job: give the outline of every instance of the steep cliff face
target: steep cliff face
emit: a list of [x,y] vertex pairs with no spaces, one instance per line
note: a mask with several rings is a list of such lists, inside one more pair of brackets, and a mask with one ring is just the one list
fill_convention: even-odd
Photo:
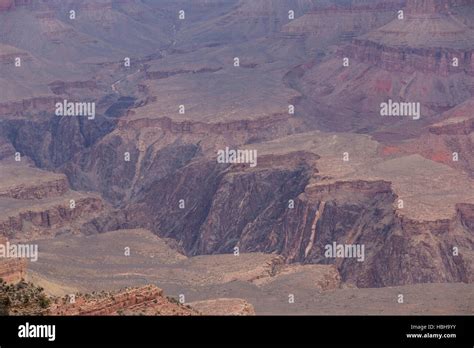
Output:
[[[30,201],[1,199],[0,202],[2,206],[11,206],[7,209],[3,209],[3,214],[0,220],[0,233],[8,236],[12,238],[24,240],[42,237],[51,237],[55,235],[60,228],[73,229],[75,224],[81,224],[91,219],[99,214],[104,209],[104,205],[100,197],[96,196],[88,197],[84,197],[73,195],[69,195],[53,201],[39,202],[35,204]],[[71,208],[71,200],[74,200],[74,208]]]
[[391,71],[403,71],[412,72],[416,71],[431,72],[443,76],[450,74],[464,72],[473,75],[474,32],[450,11],[464,5],[468,10],[473,4],[467,1],[427,0],[422,1],[408,1],[405,15],[374,31],[356,39],[349,53],[355,58]]
[[[474,241],[471,227],[458,227],[460,215],[450,221],[422,222],[401,217],[392,210],[394,197],[388,183],[378,182],[352,182],[333,185],[329,187],[317,187],[313,190],[309,190],[298,203],[299,218],[280,232],[291,243],[285,252],[290,258],[299,261],[313,263],[335,263],[344,281],[354,283],[361,287],[374,287],[429,282],[472,281],[471,261],[458,256],[453,256],[453,245],[470,251]],[[359,244],[365,246],[365,258],[363,262],[353,259],[327,259],[324,254],[324,246],[332,244],[335,240],[339,244]],[[307,217],[304,226],[297,222],[301,217]],[[464,217],[461,225],[465,226],[469,218]],[[472,206],[462,208],[472,210]]]
[[[60,205],[22,213],[8,219],[3,231],[15,231],[15,236],[31,236],[21,231],[22,221],[47,231],[55,231],[77,220],[82,231],[89,234],[123,228],[144,227],[163,237],[171,237],[189,255],[233,253],[236,247],[242,252],[280,253],[288,263],[334,264],[343,280],[361,287],[376,287],[428,282],[472,282],[472,262],[469,252],[473,246],[471,205],[458,206],[457,215],[450,218],[425,221],[399,214],[393,207],[398,199],[390,181],[347,178],[327,181],[341,169],[340,164],[320,174],[320,168],[339,145],[308,151],[288,150],[294,143],[306,150],[311,149],[313,143],[330,144],[335,138],[322,138],[318,133],[285,143],[269,142],[267,146],[275,146],[278,150],[261,153],[258,144],[258,165],[254,168],[244,164],[221,164],[216,162],[216,151],[226,145],[242,146],[256,135],[272,138],[279,134],[279,127],[258,132],[265,120],[218,123],[211,126],[198,122],[178,122],[168,119],[138,119],[125,117],[121,119],[116,129],[89,148],[79,150],[63,168],[74,187],[98,191],[118,209],[108,213],[100,202],[91,197],[78,198],[74,211]],[[365,245],[364,261],[348,258],[329,258],[325,256],[325,247],[334,243]],[[54,180],[43,186],[53,188],[40,190],[32,186],[28,195],[24,187],[4,190],[8,195],[27,198],[51,194],[51,200],[56,194],[66,206],[68,201],[61,196],[62,190]],[[31,145],[29,152],[38,154],[38,146]],[[23,140],[34,127],[24,128]],[[375,154],[367,153],[368,161],[373,161]],[[453,247],[459,248],[459,255],[453,255]],[[367,144],[360,147],[366,151],[373,145]],[[351,146],[358,152],[355,139]],[[236,133],[246,136],[231,138]]]
[[50,302],[49,298],[44,293],[42,288],[35,285],[30,282],[26,282],[22,280],[11,284],[0,281],[0,297],[1,301],[0,308],[0,312],[3,315],[22,315],[26,316],[30,315],[44,315],[48,306],[49,306]]

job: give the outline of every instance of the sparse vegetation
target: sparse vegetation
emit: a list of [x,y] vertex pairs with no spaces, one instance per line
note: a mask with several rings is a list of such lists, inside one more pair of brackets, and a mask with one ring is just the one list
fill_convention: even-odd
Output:
[[177,299],[173,297],[167,296],[167,298],[170,302],[175,304],[180,305],[180,303]]

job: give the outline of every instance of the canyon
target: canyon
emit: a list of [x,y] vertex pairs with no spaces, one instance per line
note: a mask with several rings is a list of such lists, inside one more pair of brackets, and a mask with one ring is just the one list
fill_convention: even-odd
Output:
[[90,297],[92,298],[74,297],[73,301],[70,299],[60,299],[55,301],[49,309],[48,314],[53,315],[116,315],[120,314],[127,315],[127,312],[140,314],[147,312],[151,315],[189,315],[198,313],[189,308],[172,303],[165,299],[161,290],[152,286],[142,287],[144,288],[130,289],[108,295],[100,294]]

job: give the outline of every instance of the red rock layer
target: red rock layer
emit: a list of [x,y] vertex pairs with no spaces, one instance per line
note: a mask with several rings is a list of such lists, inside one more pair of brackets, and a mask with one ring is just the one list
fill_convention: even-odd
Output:
[[[465,51],[452,49],[418,48],[413,48],[387,47],[372,41],[366,40],[355,39],[349,49],[345,49],[339,53],[341,54],[372,65],[377,66],[389,71],[402,71],[410,73],[416,71],[435,73],[444,76],[449,74],[463,71],[474,76],[474,51]],[[458,66],[453,66],[452,62],[454,58],[458,58],[459,62]]]
[[57,99],[52,97],[35,97],[37,98],[24,99],[20,101],[8,102],[0,104],[0,115],[20,115],[25,114],[34,110],[54,110],[54,105]]
[[101,297],[89,299],[83,296],[76,297],[73,304],[69,299],[61,299],[52,305],[49,312],[50,315],[109,315],[130,314],[137,314],[188,315],[197,314],[197,312],[189,308],[170,301],[165,297],[162,290],[152,285],[130,289],[121,292],[108,294]]
[[[25,277],[26,267],[26,260],[17,258],[4,258],[0,257],[0,278],[4,280],[5,282],[10,283],[15,283],[19,281]],[[0,245],[5,245],[7,241],[6,237],[0,236]]]

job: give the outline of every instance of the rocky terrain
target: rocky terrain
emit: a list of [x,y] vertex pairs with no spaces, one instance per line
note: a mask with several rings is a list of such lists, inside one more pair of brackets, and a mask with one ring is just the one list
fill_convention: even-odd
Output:
[[[243,253],[239,255],[203,255],[188,258],[174,250],[175,244],[172,240],[164,240],[145,230],[121,230],[87,237],[62,236],[55,239],[38,241],[40,255],[38,262],[30,263],[27,274],[28,280],[44,288],[45,293],[66,303],[71,296],[92,298],[94,293],[110,300],[110,295],[100,294],[104,290],[120,293],[126,287],[142,288],[155,283],[175,302],[181,301],[203,315],[250,315],[254,312],[258,314],[396,314],[429,314],[472,313],[472,284],[454,283],[435,283],[376,288],[357,288],[343,281],[333,265],[311,265],[298,263],[286,264],[281,256],[258,253]],[[400,305],[397,301],[399,294],[404,295],[404,303]],[[124,253],[129,247],[130,255]],[[292,294],[295,302],[289,300]],[[70,311],[78,309],[72,306]]]
[[[123,289],[119,291],[84,294],[72,294],[62,297],[51,297],[44,293],[44,289],[24,280],[11,285],[0,280],[0,315],[59,315],[63,316],[76,315],[86,316],[107,315],[200,315],[201,313],[189,306],[182,305],[174,299],[165,297],[162,290],[154,286],[148,286]],[[236,303],[229,299],[224,300],[231,303],[236,309],[230,308],[229,313],[243,315],[253,314],[252,307],[244,302],[241,309],[236,307],[241,303]],[[231,304],[224,303],[221,308],[227,309]],[[202,301],[198,305],[205,308],[206,301]]]
[[74,228],[82,225],[104,210],[106,206],[101,197],[93,193],[77,192],[70,190],[67,178],[62,174],[47,172],[28,166],[11,164],[2,166],[2,180],[0,192],[0,205],[3,213],[0,219],[0,230],[2,234],[13,240],[19,240],[23,241],[40,236],[51,236],[68,231],[74,232]]
[[[194,314],[192,309],[170,305],[156,286],[204,314],[260,314],[409,313],[440,314],[472,312],[472,306],[463,306],[474,280],[474,211],[472,102],[474,95],[474,4],[467,0],[324,0],[115,1],[71,1],[43,0],[36,3],[16,0],[0,2],[0,117],[0,234],[13,241],[39,244],[39,260],[28,264],[27,278],[51,295],[62,296],[77,292],[116,291],[131,286],[146,286],[114,297],[85,299],[67,308],[61,305],[50,314],[174,314]],[[96,103],[94,118],[56,116],[55,104],[66,100]],[[420,104],[420,117],[381,117],[381,104],[389,102]],[[218,152],[227,148],[257,152],[256,163],[219,163]],[[364,246],[361,257],[327,257],[326,248],[334,244]],[[454,294],[452,301],[429,305],[421,296],[425,291],[436,297]],[[410,305],[396,306],[396,292],[410,293]],[[288,295],[298,298],[289,307]],[[15,271],[9,280],[21,279]],[[156,309],[152,298],[160,298]],[[5,264],[7,277],[12,267]]]
[[30,283],[25,282],[22,280],[11,284],[7,283],[0,279],[0,315],[41,315],[45,313],[51,302],[47,295],[45,295],[42,288]]

